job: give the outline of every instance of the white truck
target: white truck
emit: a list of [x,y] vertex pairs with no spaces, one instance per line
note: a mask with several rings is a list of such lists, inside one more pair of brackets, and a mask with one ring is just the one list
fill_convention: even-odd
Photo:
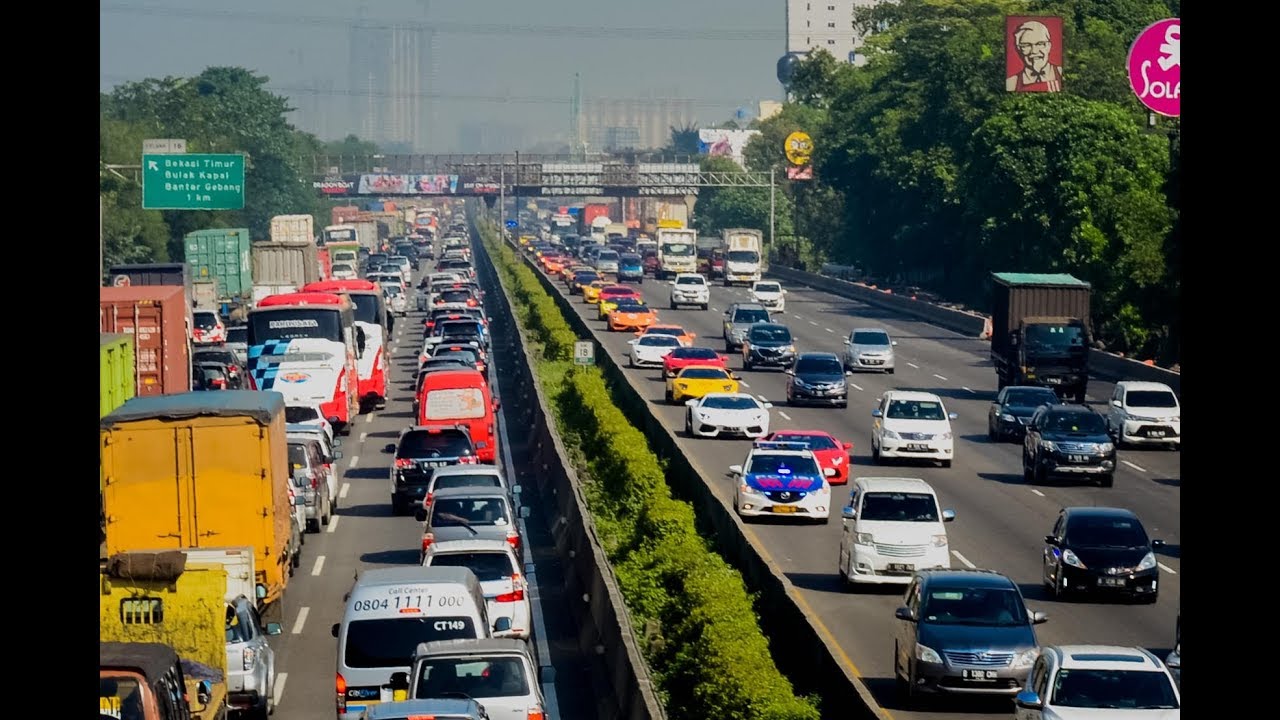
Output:
[[272,242],[303,242],[314,243],[315,239],[313,215],[279,215],[271,218],[269,235]]
[[696,247],[697,243],[697,231],[686,228],[658,228],[657,235],[659,267],[657,271],[658,279],[665,279],[680,273],[697,273]]
[[761,279],[764,268],[762,253],[763,235],[760,230],[737,228],[732,228],[721,231],[726,254],[723,284],[727,286],[740,283],[748,286]]
[[606,229],[612,224],[612,220],[606,216],[599,216],[592,221],[590,234],[593,240],[599,244],[603,244],[607,241]]

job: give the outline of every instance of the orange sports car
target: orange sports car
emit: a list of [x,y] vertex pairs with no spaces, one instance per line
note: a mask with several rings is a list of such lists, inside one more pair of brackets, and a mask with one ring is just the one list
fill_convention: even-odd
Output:
[[678,338],[682,347],[691,347],[697,334],[685,330],[682,326],[666,324],[653,324],[636,334],[641,336],[648,334],[657,334],[668,335]]
[[552,275],[561,273],[564,269],[565,259],[559,256],[542,256],[542,263],[547,273]]
[[633,331],[642,330],[657,322],[657,315],[655,310],[649,307],[641,300],[634,300],[630,298],[619,298],[615,309],[610,312],[607,319],[607,325],[611,331]]

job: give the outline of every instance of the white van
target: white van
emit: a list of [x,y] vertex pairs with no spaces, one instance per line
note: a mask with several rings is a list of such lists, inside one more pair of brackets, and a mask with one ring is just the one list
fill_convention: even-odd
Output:
[[480,582],[470,569],[456,567],[402,567],[370,570],[360,573],[347,599],[342,621],[331,628],[338,641],[336,689],[338,720],[356,720],[367,707],[395,699],[390,684],[393,673],[408,672],[419,643],[440,640],[490,638],[493,631],[506,632],[511,631],[511,618],[499,618],[491,627]]
[[839,549],[839,575],[846,584],[908,584],[917,570],[951,568],[949,545],[944,523],[955,520],[954,510],[940,510],[935,490],[924,480],[909,478],[859,477],[852,481],[850,501],[842,510],[842,531]]

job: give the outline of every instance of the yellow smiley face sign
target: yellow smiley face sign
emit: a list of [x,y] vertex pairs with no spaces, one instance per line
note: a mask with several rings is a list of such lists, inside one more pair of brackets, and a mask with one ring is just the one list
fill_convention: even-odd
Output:
[[807,133],[797,131],[792,133],[786,138],[784,148],[788,161],[797,166],[807,165],[811,160],[813,152],[813,141]]

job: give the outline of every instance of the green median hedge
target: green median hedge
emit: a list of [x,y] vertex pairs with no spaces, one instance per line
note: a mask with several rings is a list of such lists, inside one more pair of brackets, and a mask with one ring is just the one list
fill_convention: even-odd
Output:
[[774,664],[742,577],[697,534],[692,506],[672,498],[663,467],[644,436],[617,407],[601,372],[595,367],[575,367],[570,363],[573,344],[578,338],[534,273],[498,235],[496,225],[481,224],[480,235],[506,288],[514,298],[519,321],[541,347],[541,357],[534,357],[535,372],[557,415],[558,427],[567,445],[579,452],[586,497],[636,628],[659,628],[644,650],[670,717],[674,720],[716,718],[752,720],[818,720],[817,698],[799,698]]

